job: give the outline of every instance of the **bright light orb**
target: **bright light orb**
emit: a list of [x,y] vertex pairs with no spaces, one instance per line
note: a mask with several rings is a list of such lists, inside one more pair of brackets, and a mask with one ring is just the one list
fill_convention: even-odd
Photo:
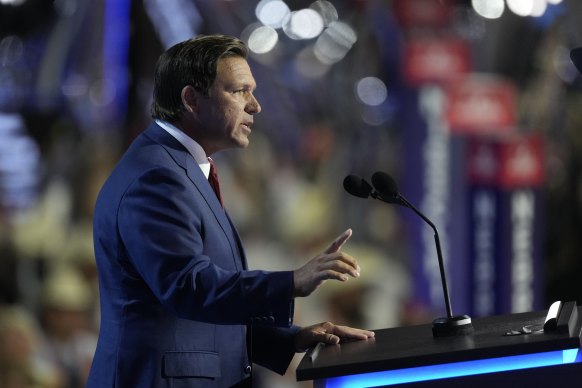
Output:
[[261,26],[252,31],[248,39],[248,46],[251,51],[257,54],[262,54],[266,53],[270,51],[274,48],[278,41],[278,35],[275,29],[271,27],[267,26]]
[[337,21],[339,17],[337,10],[331,2],[323,0],[318,0],[311,4],[310,8],[316,11],[322,16],[323,22],[326,27],[333,22]]
[[524,17],[529,16],[533,8],[533,0],[507,0],[507,7],[516,15]]
[[387,96],[387,89],[383,81],[376,77],[365,77],[358,81],[356,85],[356,95],[361,102],[367,105],[373,106],[377,106],[382,104],[386,100]]
[[475,12],[481,16],[488,19],[495,19],[500,18],[503,13],[505,6],[504,0],[472,0],[472,6]]
[[0,0],[0,5],[18,6],[22,5],[27,1],[25,0]]
[[288,22],[291,15],[291,12],[287,4],[280,0],[262,0],[256,6],[255,13],[260,22],[273,28],[280,28]]
[[343,59],[346,54],[357,40],[357,34],[348,24],[338,21],[330,24],[330,26],[320,35],[315,44],[314,51],[316,57],[323,63],[329,65],[333,64]]
[[292,13],[288,23],[283,26],[283,31],[292,39],[298,40],[305,39],[311,39],[320,35],[324,27],[323,19],[319,13],[312,9],[303,9]]
[[534,17],[539,17],[543,16],[547,8],[548,4],[546,0],[534,0],[533,9],[532,7],[531,16]]
[[507,7],[514,13],[519,16],[526,17],[530,16],[537,17],[541,16],[545,13],[548,4],[546,0],[507,0]]

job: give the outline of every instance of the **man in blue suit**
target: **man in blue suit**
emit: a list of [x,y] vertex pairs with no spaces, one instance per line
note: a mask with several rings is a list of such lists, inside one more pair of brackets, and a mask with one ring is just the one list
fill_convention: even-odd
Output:
[[295,297],[308,296],[328,278],[343,281],[359,276],[359,267],[355,259],[340,250],[351,234],[350,229],[335,240],[329,248],[295,271],[268,272],[248,269],[241,241],[221,202],[212,161],[209,156],[221,150],[248,146],[254,114],[260,113],[260,106],[253,94],[256,84],[246,60],[247,47],[237,38],[211,34],[176,44],[161,56],[156,66],[152,115],[155,120],[130,146],[103,187],[97,200],[94,217],[94,242],[100,282],[101,324],[98,344],[87,387],[209,387],[250,386],[251,366],[254,361],[283,375],[296,351],[304,350],[317,342],[337,343],[342,339],[368,339],[374,332],[325,323],[302,328],[292,325]]

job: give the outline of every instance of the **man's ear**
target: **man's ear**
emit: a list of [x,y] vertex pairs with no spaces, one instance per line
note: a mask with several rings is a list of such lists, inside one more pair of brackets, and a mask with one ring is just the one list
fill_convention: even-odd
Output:
[[181,97],[182,103],[188,112],[198,112],[200,94],[192,85],[187,85],[183,87],[181,93]]

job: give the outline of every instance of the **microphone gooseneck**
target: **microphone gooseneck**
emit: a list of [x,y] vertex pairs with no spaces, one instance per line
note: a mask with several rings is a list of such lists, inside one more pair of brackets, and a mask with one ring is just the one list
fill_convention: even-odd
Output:
[[[372,181],[375,190],[362,178],[351,175],[344,179],[344,187],[348,193],[359,197],[366,198],[371,197],[387,203],[394,203],[411,209],[431,227],[434,233],[434,237],[442,284],[446,310],[447,314],[447,318],[438,318],[433,321],[433,335],[436,337],[465,334],[471,333],[473,329],[470,316],[465,315],[453,316],[446,276],[439,235],[436,227],[433,222],[429,219],[405,198],[399,192],[395,180],[388,174],[379,171],[373,174]],[[348,182],[349,190],[346,186],[346,181],[350,181]]]
[[445,305],[447,313],[447,318],[453,318],[452,310],[447,283],[439,235],[436,226],[427,217],[408,201],[399,193],[394,179],[389,175],[383,172],[375,172],[372,177],[372,182],[374,186],[382,196],[392,197],[398,200],[394,203],[402,202],[403,205],[411,209],[419,216],[433,229],[435,242],[437,251],[437,255],[442,282],[443,291],[445,299]]

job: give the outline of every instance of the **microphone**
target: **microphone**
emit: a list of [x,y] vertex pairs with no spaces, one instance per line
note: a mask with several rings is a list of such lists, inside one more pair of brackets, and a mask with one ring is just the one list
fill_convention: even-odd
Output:
[[355,175],[349,175],[344,178],[343,185],[344,189],[350,194],[362,198],[368,198],[372,194],[373,190],[371,185],[362,178]]
[[[355,175],[349,175],[344,178],[343,185],[344,189],[350,194],[357,197],[363,198],[367,198],[371,197],[382,201],[388,203],[396,203],[403,206],[407,206],[405,203],[401,201],[399,197],[390,195],[384,195],[380,192],[372,188],[372,187],[367,181],[360,177]],[[397,191],[396,189],[393,191]],[[395,188],[395,182],[394,185]]]
[[372,177],[372,183],[375,190],[362,178],[352,175],[347,176],[344,180],[344,187],[347,192],[353,195],[364,198],[372,197],[387,203],[394,203],[411,209],[419,216],[433,229],[436,248],[445,302],[447,317],[438,318],[433,321],[432,331],[434,337],[438,337],[469,334],[473,332],[473,328],[471,318],[467,315],[453,316],[447,283],[439,236],[436,226],[421,212],[405,198],[399,192],[396,183],[390,175],[382,172],[375,172]]

